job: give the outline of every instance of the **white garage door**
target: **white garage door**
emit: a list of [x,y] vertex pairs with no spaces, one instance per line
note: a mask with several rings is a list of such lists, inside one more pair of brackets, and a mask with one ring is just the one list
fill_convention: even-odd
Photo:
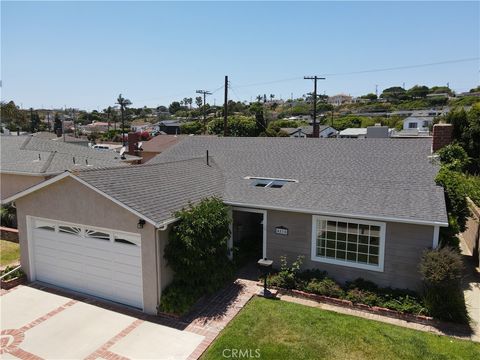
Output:
[[41,219],[32,219],[31,230],[30,248],[33,253],[32,262],[37,280],[122,303],[139,308],[143,308],[143,296],[140,235],[103,229],[77,224],[70,224]]

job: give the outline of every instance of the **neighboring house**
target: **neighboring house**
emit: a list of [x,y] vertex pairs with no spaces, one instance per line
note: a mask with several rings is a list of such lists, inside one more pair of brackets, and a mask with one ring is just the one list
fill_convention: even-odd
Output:
[[337,95],[329,96],[327,100],[328,103],[333,105],[335,106],[339,106],[345,104],[349,104],[353,103],[353,97],[349,95],[343,94],[339,94]]
[[143,151],[141,152],[142,158],[142,164],[147,162],[154,157],[185,138],[185,135],[158,135],[147,141],[142,143],[142,147]]
[[393,130],[394,129],[389,129],[388,126],[382,126],[379,124],[374,125],[376,126],[369,126],[367,127],[367,131],[366,138],[386,138],[390,137]]
[[1,199],[4,199],[18,192],[68,170],[79,170],[84,168],[99,167],[124,166],[131,162],[140,160],[139,157],[128,156],[125,160],[121,159],[119,154],[113,151],[98,151],[79,145],[45,139],[37,136],[0,136],[1,156],[0,179]]
[[161,121],[156,124],[155,124],[154,128],[156,131],[163,132],[170,135],[175,135],[180,134],[180,122],[177,120],[163,120],[165,121]]
[[[304,126],[306,127],[292,128],[281,128],[281,130],[289,134],[290,137],[301,138],[313,137],[313,126]],[[319,137],[322,138],[335,137],[339,132],[333,128],[329,126],[323,125],[319,125]]]
[[439,167],[430,160],[432,139],[367,139],[363,141],[278,138],[236,138],[191,136],[172,146],[146,164],[137,166],[67,172],[9,198],[17,208],[22,266],[30,280],[38,280],[137,307],[148,313],[156,313],[162,292],[172,279],[172,272],[163,256],[169,232],[176,221],[174,212],[205,197],[219,195],[230,208],[233,220],[228,248],[231,258],[236,256],[235,247],[248,239],[258,239],[258,251],[250,259],[271,258],[278,269],[283,254],[291,262],[303,255],[303,268],[322,269],[338,281],[349,281],[360,277],[382,286],[417,289],[422,284],[418,266],[423,250],[438,246],[439,228],[448,225],[443,189],[434,183]]
[[348,128],[339,132],[338,135],[339,138],[366,138],[367,134],[367,128]]
[[431,127],[433,123],[433,116],[425,116],[413,115],[408,117],[403,120],[403,129],[406,130],[416,129],[421,132],[429,132],[430,125]]
[[85,133],[100,133],[107,132],[108,130],[113,128],[112,125],[107,122],[103,122],[97,121],[86,125],[82,128]]

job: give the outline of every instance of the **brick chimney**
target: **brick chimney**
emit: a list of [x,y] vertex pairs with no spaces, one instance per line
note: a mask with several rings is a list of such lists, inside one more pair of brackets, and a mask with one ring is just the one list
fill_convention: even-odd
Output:
[[453,125],[451,124],[440,123],[433,126],[433,133],[432,152],[436,152],[443,147],[451,143],[453,139]]
[[128,133],[128,154],[131,155],[137,155],[138,151],[137,150],[137,145],[140,139],[140,133],[139,133],[132,132]]

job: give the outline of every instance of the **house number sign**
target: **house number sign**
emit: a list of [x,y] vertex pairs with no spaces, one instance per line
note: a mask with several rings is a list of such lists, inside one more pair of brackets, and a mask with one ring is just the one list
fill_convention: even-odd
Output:
[[288,235],[288,228],[281,226],[275,228],[275,233],[281,235]]

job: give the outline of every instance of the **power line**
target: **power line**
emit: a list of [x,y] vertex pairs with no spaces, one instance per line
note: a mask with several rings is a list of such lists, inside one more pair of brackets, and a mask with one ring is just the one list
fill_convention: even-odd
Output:
[[[437,62],[409,65],[393,67],[384,68],[380,68],[365,70],[337,73],[333,73],[321,74],[324,76],[328,76],[330,77],[335,76],[350,75],[367,73],[389,71],[406,69],[419,68],[431,66],[450,64],[475,61],[480,59],[480,57],[474,57],[470,58],[467,58],[451,60]],[[266,85],[277,83],[293,81],[303,79],[299,76],[297,77],[288,78],[262,82],[254,83],[236,86],[238,88],[257,86]]]

